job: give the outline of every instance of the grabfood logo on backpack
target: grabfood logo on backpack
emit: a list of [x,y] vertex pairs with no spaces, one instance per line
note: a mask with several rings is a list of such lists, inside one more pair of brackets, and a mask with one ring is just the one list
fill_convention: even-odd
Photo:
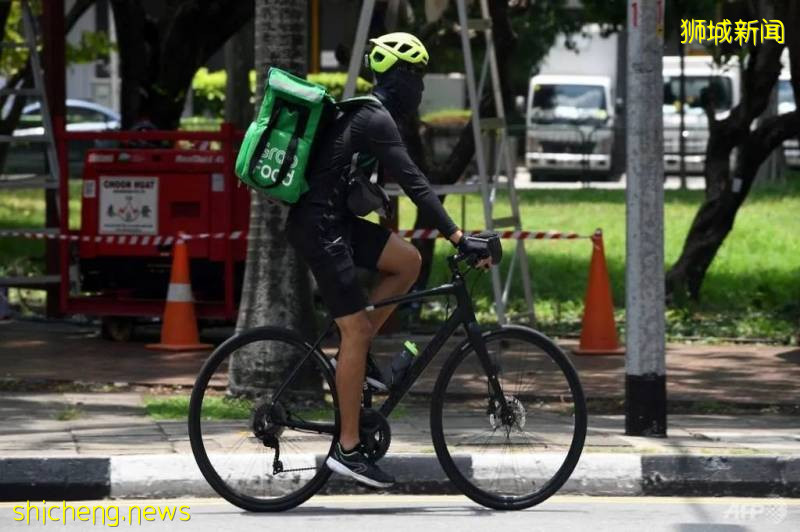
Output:
[[[274,148],[269,142],[260,159],[258,164],[260,168],[258,171],[262,179],[275,183],[278,174],[286,156],[286,151],[282,149],[275,147]],[[290,168],[281,184],[287,187],[291,185],[294,175],[294,171],[298,163],[298,157],[294,156]]]

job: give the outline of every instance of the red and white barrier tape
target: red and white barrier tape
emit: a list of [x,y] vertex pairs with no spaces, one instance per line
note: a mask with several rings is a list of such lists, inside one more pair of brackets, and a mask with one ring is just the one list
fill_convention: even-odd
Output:
[[[170,246],[179,238],[185,241],[210,239],[217,240],[238,240],[246,237],[247,233],[243,231],[211,233],[169,235],[84,235],[28,231],[0,230],[0,238],[8,237],[34,239],[41,239],[102,244]],[[521,240],[567,240],[589,238],[573,232],[545,231],[498,231],[500,239]],[[441,235],[437,229],[409,229],[395,231],[398,235],[404,238],[421,239],[435,239]],[[477,234],[481,231],[468,231],[467,234]]]
[[20,231],[0,230],[0,238],[9,237],[55,240],[104,244],[135,245],[163,245],[168,246],[174,243],[179,238],[185,241],[194,240],[214,239],[218,240],[225,239],[236,240],[246,237],[246,233],[242,231],[235,231],[231,233],[209,233],[170,235],[83,235],[42,232]]
[[[561,239],[570,239],[591,238],[588,236],[583,236],[573,232],[545,231],[528,231],[516,230],[514,231],[495,231],[501,239],[522,240],[538,240]],[[404,238],[421,239],[434,239],[441,235],[437,229],[414,229],[412,230],[400,230],[395,232],[400,236]],[[482,231],[467,231],[468,234],[475,235]]]

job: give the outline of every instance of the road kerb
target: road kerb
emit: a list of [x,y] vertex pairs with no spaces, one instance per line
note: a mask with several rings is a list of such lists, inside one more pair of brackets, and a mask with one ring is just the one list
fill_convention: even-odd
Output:
[[[784,456],[753,456],[647,455],[616,453],[584,453],[571,477],[558,493],[600,496],[663,495],[718,496],[726,495],[800,497],[800,455]],[[103,457],[32,458],[0,458],[0,500],[11,501],[45,499],[153,498],[204,497],[215,495],[200,472],[192,456],[188,454],[146,454]],[[381,460],[382,467],[396,476],[398,483],[386,493],[426,494],[449,494],[458,492],[446,476],[434,454],[391,454]],[[519,486],[519,478],[540,482],[544,480],[543,472],[553,471],[559,464],[541,455],[515,461],[515,476],[495,478],[496,471],[493,455],[464,455],[456,456],[457,467],[471,477],[482,481],[490,478],[497,485]],[[372,491],[340,476],[333,475],[322,493],[361,493]],[[293,480],[274,484],[276,489],[289,489],[302,479],[296,475]],[[309,455],[308,463],[321,462],[323,457]],[[262,478],[256,471],[251,478]],[[251,462],[243,457],[242,464]]]

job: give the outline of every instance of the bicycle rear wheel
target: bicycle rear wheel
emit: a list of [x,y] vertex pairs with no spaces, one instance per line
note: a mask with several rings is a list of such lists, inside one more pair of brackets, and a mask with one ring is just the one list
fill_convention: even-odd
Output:
[[529,328],[509,326],[483,335],[487,351],[500,383],[507,406],[503,408],[492,396],[487,375],[472,345],[467,341],[445,362],[435,385],[431,407],[431,427],[433,442],[439,461],[450,479],[466,495],[479,504],[500,510],[517,510],[534,506],[554,494],[567,480],[577,464],[585,440],[587,417],[584,396],[576,371],[561,350],[549,339]]
[[231,503],[250,511],[282,511],[299,505],[319,490],[332,473],[324,464],[338,433],[338,412],[333,375],[325,356],[290,330],[264,327],[247,331],[226,341],[215,350],[204,365],[196,381],[190,401],[189,432],[192,450],[201,472],[214,490]]

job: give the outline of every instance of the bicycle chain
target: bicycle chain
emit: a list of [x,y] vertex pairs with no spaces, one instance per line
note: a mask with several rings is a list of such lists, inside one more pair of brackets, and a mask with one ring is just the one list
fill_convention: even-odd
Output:
[[277,474],[285,473],[294,472],[304,471],[315,470],[318,468],[314,467],[308,467],[306,468],[302,468],[286,469],[281,471]]

